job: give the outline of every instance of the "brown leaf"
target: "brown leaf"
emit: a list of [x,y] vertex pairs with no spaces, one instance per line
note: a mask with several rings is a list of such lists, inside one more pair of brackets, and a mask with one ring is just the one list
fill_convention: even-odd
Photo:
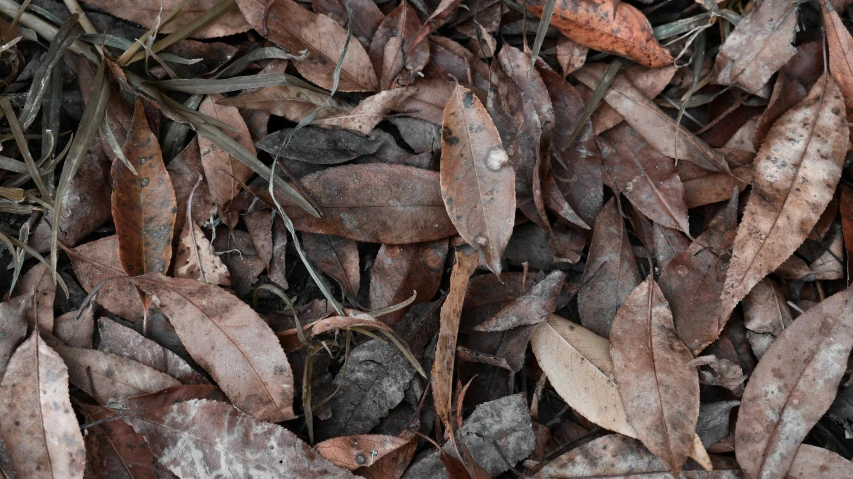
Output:
[[449,431],[453,431],[451,423],[453,375],[455,367],[455,361],[456,345],[462,307],[466,292],[469,278],[478,264],[477,254],[466,255],[456,250],[455,257],[456,263],[451,274],[450,283],[450,290],[441,308],[441,319],[436,352],[432,370],[432,377],[433,395],[436,413]]
[[688,348],[695,355],[716,340],[727,318],[720,316],[720,297],[724,284],[728,263],[725,254],[731,244],[737,223],[737,196],[733,196],[726,208],[713,217],[706,230],[682,253],[672,260],[660,276],[658,283],[672,310],[672,314],[678,337]]
[[[695,135],[681,125],[677,125],[676,120],[664,112],[629,80],[625,74],[617,73],[605,94],[604,99],[610,106],[624,117],[625,121],[639,133],[655,149],[663,155],[688,161],[708,170],[719,172],[729,172],[729,167],[723,155],[710,147]],[[595,89],[607,67],[603,64],[589,64],[574,73],[575,77],[589,88]]]
[[117,159],[113,161],[112,174],[113,182],[112,209],[118,241],[118,252],[121,264],[130,277],[150,272],[164,273],[168,270],[172,253],[171,245],[177,210],[175,194],[170,177],[166,170],[157,138],[149,128],[141,100],[137,99],[130,131],[123,147],[124,155],[137,171],[137,176]]
[[[195,399],[149,412],[142,416],[131,416],[126,419],[138,433],[142,434],[162,464],[178,476],[184,478],[205,478],[218,475],[233,475],[237,470],[241,476],[264,478],[309,477],[338,478],[353,478],[352,474],[339,468],[317,454],[294,434],[281,426],[262,421],[241,412],[229,404],[216,401]],[[197,457],[197,461],[186,461],[186,457]],[[216,438],[216,442],[211,442],[209,438]]]
[[189,225],[183,228],[176,251],[174,277],[179,278],[193,279],[201,281],[203,276],[203,281],[215,285],[231,287],[230,275],[228,270],[218,256],[214,253],[212,245],[195,222],[191,221]]
[[[415,454],[418,441],[413,438],[408,440],[405,444],[384,455],[368,467],[363,467],[356,470],[357,475],[370,479],[400,479],[410,464]],[[399,436],[412,435],[406,431]]]
[[742,305],[744,317],[744,324],[747,330],[747,338],[757,359],[761,359],[769,347],[793,321],[792,314],[782,292],[776,282],[769,278],[763,278],[742,301]]
[[733,253],[722,297],[722,308],[724,317],[765,276],[786,260],[809,234],[832,197],[840,176],[840,171],[849,142],[843,99],[834,80],[825,75],[814,86],[806,99],[779,119],[771,130],[757,157],[754,169],[753,188],[734,242]]
[[618,310],[634,289],[642,280],[628,239],[623,220],[617,208],[616,199],[611,199],[597,217],[587,261],[578,296],[578,305],[581,321],[585,327],[602,336],[609,337],[612,322]]
[[853,477],[853,463],[845,458],[828,450],[806,444],[802,444],[797,450],[790,468],[786,475],[786,479],[827,479]]
[[824,0],[820,2],[826,33],[826,38],[828,50],[829,69],[830,73],[837,83],[844,98],[848,120],[853,119],[853,65],[850,56],[853,52],[853,38],[847,28],[842,22],[832,3]]
[[[659,69],[646,68],[640,65],[630,65],[619,70],[624,74],[634,87],[643,93],[645,97],[652,99],[657,97],[670,83],[678,69],[675,65]],[[605,102],[598,106],[592,116],[593,129],[596,135],[601,134],[620,123],[624,120],[623,116]],[[589,101],[594,93],[592,89],[582,84],[577,87],[585,101]]]
[[362,467],[370,467],[387,455],[402,447],[408,445],[410,441],[398,437],[383,435],[361,434],[363,435],[341,436],[318,443],[314,448],[321,455],[337,466],[352,471]]
[[[570,0],[559,0],[556,4],[551,24],[570,40],[591,49],[624,56],[651,68],[661,68],[673,62],[673,58],[667,49],[659,44],[655,38],[648,20],[640,11],[627,3],[598,0],[587,2],[577,2]],[[539,0],[527,5],[527,10],[541,17],[545,5],[544,1]]]
[[405,112],[409,116],[429,122],[436,125],[442,125],[443,121],[443,112],[447,102],[454,91],[455,85],[453,82],[444,80],[434,80],[420,79],[412,85],[418,89],[415,93],[404,101],[397,107],[397,111]]
[[689,234],[687,208],[683,199],[684,193],[680,178],[677,175],[673,162],[650,147],[634,129],[624,123],[599,137],[598,142],[604,166],[616,186],[640,212],[653,221],[667,227],[677,229]]
[[[385,308],[406,301],[415,291],[417,295],[413,304],[429,302],[438,290],[444,271],[444,266],[448,251],[448,241],[444,239],[428,243],[420,243],[408,245],[383,245],[377,254],[371,272],[369,298],[371,309],[376,310]],[[403,309],[380,317],[382,321],[392,325],[398,322],[407,309]]]
[[[312,5],[314,12],[324,14],[335,20],[345,29],[349,24],[352,28],[353,34],[364,46],[369,46],[371,39],[385,17],[377,5],[371,0],[312,0]],[[348,4],[351,8],[351,15],[347,9]]]
[[360,273],[358,248],[356,242],[339,236],[307,233],[302,233],[303,245],[307,256],[320,270],[337,281],[345,292],[352,298],[356,298],[360,287]]
[[543,280],[535,285],[526,293],[510,303],[493,316],[475,327],[474,331],[489,332],[505,331],[522,326],[535,325],[545,320],[549,314],[554,313],[567,274],[559,271],[554,271]]
[[583,66],[586,61],[589,49],[562,36],[557,40],[556,51],[557,61],[563,72],[563,77],[565,77]]
[[118,236],[113,235],[81,245],[72,249],[64,249],[71,259],[74,271],[78,280],[85,291],[90,292],[101,282],[110,278],[117,278],[106,282],[98,292],[95,301],[109,311],[118,316],[132,322],[136,322],[143,319],[144,308],[138,294],[121,265],[118,254]]
[[807,434],[828,409],[834,399],[853,344],[853,303],[851,297],[853,290],[847,289],[828,298],[799,317],[774,341],[757,365],[746,387],[740,408],[735,434],[737,460],[748,478],[782,478],[791,466],[796,451]]
[[83,478],[85,455],[83,438],[69,400],[68,371],[60,357],[35,332],[17,348],[11,358],[0,388],[0,407],[4,412],[0,417],[0,434],[12,459],[18,477],[38,479],[43,478]]
[[688,366],[694,357],[676,334],[671,311],[660,289],[651,274],[626,300],[614,319],[611,334],[613,362],[618,389],[630,423],[645,446],[660,459],[674,475],[678,475],[690,452],[699,412],[699,382],[695,371]]
[[295,86],[270,86],[229,98],[221,98],[217,100],[218,104],[236,107],[241,109],[265,111],[275,115],[284,117],[293,122],[298,122],[317,110],[316,119],[322,119],[351,109],[348,104],[322,93],[312,90]]
[[[853,188],[849,185],[842,183],[840,189],[840,197],[839,206],[845,249],[849,257],[853,248]],[[848,262],[848,272],[853,272],[853,262]]]
[[100,318],[98,322],[99,339],[98,350],[137,361],[142,364],[164,373],[186,384],[210,384],[207,380],[176,354],[162,346],[131,329],[106,318]]
[[[291,0],[275,0],[271,3],[264,0],[238,0],[237,4],[248,22],[253,28],[289,52],[308,51],[308,58],[293,64],[304,77],[323,88],[331,90],[333,83],[333,75],[346,41],[346,31],[332,19],[322,14],[314,14]],[[342,63],[338,91],[375,91],[379,88],[377,78],[364,47],[359,42],[349,42],[347,51]]]
[[[673,477],[668,474],[669,470],[657,457],[647,451],[640,442],[618,434],[611,434],[587,443],[556,458],[540,470],[535,476],[553,478],[588,478],[629,479],[637,477]],[[705,471],[695,471],[683,472],[676,477],[680,479],[741,479],[742,475],[736,470],[716,470],[711,472]]]
[[78,310],[73,310],[60,316],[55,319],[53,334],[64,344],[68,346],[86,349],[93,349],[94,319],[94,306],[91,302],[83,312],[79,319],[77,318]]
[[676,230],[660,226],[656,222],[653,226],[653,236],[654,250],[656,265],[661,271],[665,271],[669,263],[689,247],[691,243],[684,235]]
[[[160,25],[160,19],[164,18],[182,6],[180,15],[167,25],[160,28],[159,33],[169,34],[178,30],[217,4],[217,0],[189,0],[186,4],[176,1],[161,0],[156,3],[142,3],[129,0],[85,0],[86,4],[95,6],[115,16],[143,26],[148,30]],[[196,31],[192,36],[196,38],[212,38],[232,35],[245,32],[251,28],[237,9],[231,9],[211,25]]]
[[[490,67],[478,58],[470,51],[459,43],[447,37],[432,35],[429,39],[431,58],[424,71],[426,79],[446,81],[450,78],[455,78],[465,86],[470,87],[483,101],[489,86]],[[455,83],[451,83],[451,91],[455,87]]]
[[32,315],[32,319],[38,323],[39,329],[43,332],[51,332],[54,327],[54,304],[56,293],[56,284],[50,269],[45,263],[37,263],[25,274],[21,277],[16,289],[18,295],[29,296],[33,306],[30,310]]
[[[456,234],[455,228],[448,217],[441,199],[439,177],[437,173],[407,166],[380,164],[364,164],[329,168],[301,179],[302,186],[323,213],[323,218],[314,217],[283,197],[277,197],[298,230],[314,233],[333,234],[358,241],[388,244],[405,244],[437,240]],[[269,198],[261,191],[258,196]]]
[[763,3],[751,10],[727,37],[716,58],[713,81],[718,84],[739,86],[750,93],[755,93],[764,86],[773,74],[793,56],[796,51],[791,45],[797,20],[797,7],[787,0],[772,0]]
[[689,209],[730,199],[735,186],[741,192],[752,182],[753,169],[751,163],[741,167],[732,167],[731,174],[713,172],[696,166],[687,162],[678,162],[677,170],[684,189],[684,197],[686,205]]
[[[177,206],[176,223],[176,228],[183,229],[186,224],[187,202],[192,191],[199,177],[204,177],[204,171],[201,161],[198,136],[196,136],[189,143],[178,155],[169,162],[167,169],[172,180],[175,192]],[[192,205],[193,219],[196,223],[202,224],[212,216],[216,211],[207,180],[203,179],[193,195],[193,201]]]
[[3,320],[0,324],[0,382],[3,378],[12,356],[16,349],[26,336],[31,314],[31,309],[33,304],[31,295],[25,295],[16,297],[0,303],[0,316]]
[[234,296],[215,286],[187,279],[172,279],[156,274],[133,278],[133,284],[147,294],[151,295],[154,302],[169,319],[187,350],[196,362],[209,373],[235,405],[261,419],[277,422],[293,418],[293,379],[287,359],[272,330],[251,308]]
[[363,135],[367,135],[394,109],[407,98],[415,93],[415,87],[410,88],[398,88],[378,93],[365,99],[356,107],[347,111],[330,114],[311,123],[324,128],[341,128],[357,132]]
[[244,297],[250,293],[253,285],[267,266],[263,259],[259,256],[249,233],[237,229],[231,230],[222,224],[217,230],[216,237],[212,244],[214,251],[221,252],[220,258],[229,271],[232,286],[237,296]]
[[515,175],[496,128],[482,104],[471,91],[458,85],[445,108],[442,136],[441,195],[451,220],[464,240],[477,248],[490,270],[499,275],[501,270],[500,261],[512,231],[516,206],[515,193]]
[[[198,138],[200,150],[201,161],[212,198],[217,203],[219,212],[229,226],[233,227],[237,221],[237,212],[229,209],[229,203],[240,191],[240,183],[245,184],[253,174],[252,170],[247,166],[216,145],[206,137],[201,134]],[[209,95],[200,105],[199,112],[231,126],[238,131],[228,131],[228,135],[254,156],[256,151],[251,139],[249,131],[237,108],[220,104],[221,95]]]
[[369,53],[374,69],[379,75],[379,84],[381,89],[390,89],[407,86],[414,82],[420,72],[429,60],[430,54],[428,42],[421,42],[413,46],[412,42],[423,26],[414,8],[410,6],[408,2],[404,1],[393,10],[386,17],[373,36],[370,44]]

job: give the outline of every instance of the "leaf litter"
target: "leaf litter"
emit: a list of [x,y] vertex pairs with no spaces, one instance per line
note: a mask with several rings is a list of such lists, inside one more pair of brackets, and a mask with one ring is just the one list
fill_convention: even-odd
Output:
[[0,290],[0,468],[5,477],[277,477],[458,478],[521,477],[832,478],[853,477],[850,394],[851,167],[849,162],[853,50],[848,2],[740,2],[545,0],[536,2],[452,0],[313,0],[164,0],[153,6],[117,1],[0,0]]

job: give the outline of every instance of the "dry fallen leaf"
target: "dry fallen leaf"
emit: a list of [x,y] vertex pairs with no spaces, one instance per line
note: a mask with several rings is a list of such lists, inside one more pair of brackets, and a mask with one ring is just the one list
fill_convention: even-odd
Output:
[[315,120],[311,124],[325,128],[341,128],[367,135],[375,128],[378,123],[385,119],[388,114],[407,98],[413,95],[416,91],[415,87],[409,88],[398,88],[378,93],[363,100],[358,106],[346,111],[328,114],[323,118]]
[[470,90],[458,85],[445,107],[442,134],[441,195],[449,217],[463,239],[479,251],[488,267],[498,276],[501,271],[500,259],[512,233],[516,204],[514,172],[495,126],[482,104]]
[[374,69],[379,77],[379,84],[382,89],[390,89],[407,86],[413,82],[429,60],[430,54],[428,42],[421,42],[413,46],[413,41],[423,26],[415,9],[405,0],[389,13],[377,29],[370,43],[369,53]]
[[[160,33],[168,34],[177,31],[216,5],[216,0],[190,0],[184,3],[173,0],[160,0],[156,2],[146,3],[135,2],[131,0],[85,0],[85,4],[90,4],[106,11],[113,15],[142,25],[146,28],[152,28],[180,7],[180,15],[172,22],[160,28]],[[226,13],[214,23],[194,33],[193,38],[212,38],[232,35],[244,32],[251,28],[237,9],[232,9]]]
[[0,407],[4,412],[0,417],[0,434],[13,461],[16,473],[22,478],[67,478],[72,479],[83,478],[85,455],[83,438],[69,400],[68,371],[59,355],[44,342],[37,332],[33,332],[17,349],[11,358],[0,386]]
[[828,450],[805,444],[802,444],[797,450],[790,468],[786,475],[786,479],[820,479],[843,478],[853,477],[853,463],[845,458]]
[[803,101],[784,115],[775,123],[757,156],[754,168],[753,188],[734,242],[733,252],[722,296],[722,311],[724,319],[761,279],[785,261],[810,233],[832,196],[840,176],[840,170],[849,142],[843,99],[834,80],[825,74],[815,85]]
[[828,298],[799,317],[774,341],[757,365],[745,390],[739,412],[735,433],[737,460],[748,478],[782,478],[791,466],[796,451],[809,431],[828,409],[836,395],[853,343],[853,303],[851,297],[853,290],[847,289]]
[[303,243],[306,255],[320,270],[337,281],[348,295],[353,298],[357,297],[360,286],[360,273],[358,248],[356,242],[339,236],[307,233],[303,233]]
[[397,437],[392,436],[363,434],[363,435],[341,436],[318,443],[314,448],[317,452],[337,466],[352,471],[362,467],[370,467],[385,456],[392,453],[397,449],[406,446],[410,441]]
[[231,286],[230,276],[229,272],[218,256],[214,252],[212,246],[194,220],[187,225],[183,227],[179,243],[176,250],[174,273],[174,277],[200,280],[212,284],[227,287]]

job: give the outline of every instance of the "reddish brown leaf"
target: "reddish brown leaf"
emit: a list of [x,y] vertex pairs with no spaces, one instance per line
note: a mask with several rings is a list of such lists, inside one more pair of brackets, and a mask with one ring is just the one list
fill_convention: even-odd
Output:
[[51,332],[54,327],[54,304],[56,293],[56,285],[50,269],[45,263],[37,263],[25,274],[21,277],[17,289],[17,294],[23,296],[28,296],[33,303],[31,309],[32,319],[38,323],[39,327],[42,332]]
[[798,447],[807,434],[828,409],[834,399],[853,344],[853,290],[848,289],[827,299],[800,316],[773,342],[756,367],[746,387],[740,408],[735,434],[737,460],[748,478],[782,478],[791,466]]
[[78,319],[78,310],[73,310],[60,316],[55,319],[53,334],[64,344],[68,346],[86,349],[93,349],[94,319],[94,304],[90,304],[83,312]]
[[556,52],[557,61],[563,72],[563,77],[565,77],[583,66],[586,60],[589,49],[564,37],[560,37],[557,42],[556,48]]
[[424,70],[425,78],[446,81],[450,78],[455,78],[464,85],[470,88],[483,100],[488,89],[490,72],[489,67],[466,48],[459,43],[449,38],[442,36],[434,35],[429,38],[431,57],[430,62]]
[[714,83],[739,86],[750,93],[754,93],[764,86],[773,74],[793,56],[796,51],[791,45],[797,20],[797,7],[787,0],[773,0],[762,3],[748,13],[727,37],[716,58]]
[[277,422],[293,418],[293,379],[288,361],[272,330],[248,305],[216,286],[185,279],[172,279],[156,274],[133,278],[134,285],[150,296],[168,318],[193,359],[213,377],[235,405],[261,419]]
[[831,199],[840,177],[840,170],[849,141],[842,96],[834,80],[824,75],[814,86],[806,99],[779,119],[771,130],[757,157],[754,170],[753,189],[734,243],[733,253],[723,293],[722,308],[725,317],[756,283],[786,260],[809,234]]
[[[399,246],[391,245],[383,245],[377,254],[371,273],[369,298],[371,309],[376,310],[385,308],[406,301],[415,291],[417,295],[413,304],[418,304],[430,301],[439,288],[444,271],[444,266],[448,251],[448,240],[439,240],[433,242]],[[384,315],[380,319],[384,322],[392,325],[398,322],[407,309]]]
[[667,227],[677,229],[689,234],[687,208],[683,201],[684,191],[672,161],[651,148],[634,129],[626,124],[621,124],[597,139],[604,166],[616,186],[640,212],[653,221]]
[[776,282],[769,278],[765,278],[757,284],[744,299],[742,303],[744,318],[744,325],[747,330],[747,338],[756,357],[760,360],[771,344],[790,324],[793,320],[792,314],[783,294]]
[[[364,164],[329,168],[301,179],[302,186],[323,213],[323,218],[314,217],[283,197],[278,198],[297,230],[342,236],[352,240],[388,244],[404,244],[430,241],[444,238],[457,234],[442,204],[438,173],[412,167],[383,164]],[[268,197],[262,192],[258,192],[261,197]]]
[[853,463],[845,458],[828,450],[805,444],[802,444],[797,450],[790,468],[786,475],[786,479],[825,479],[846,478],[853,477]]
[[112,208],[118,242],[120,263],[130,277],[150,272],[165,273],[169,266],[172,253],[171,245],[177,210],[175,195],[171,180],[166,170],[157,137],[150,131],[141,100],[137,98],[131,128],[123,148],[124,155],[137,171],[137,176],[118,159],[113,161],[112,173],[113,181]]
[[35,332],[17,348],[11,358],[0,386],[0,408],[4,412],[0,417],[0,435],[8,450],[18,477],[38,479],[45,478],[57,479],[62,478],[74,479],[83,478],[85,455],[83,438],[69,400],[68,371],[61,358]]
[[352,471],[362,467],[370,467],[387,455],[402,447],[408,445],[411,441],[398,437],[382,435],[362,434],[363,435],[341,436],[318,443],[314,448],[317,452],[337,466]]
[[365,99],[356,107],[347,111],[330,114],[321,119],[316,120],[311,124],[325,128],[341,128],[353,131],[367,136],[376,126],[380,122],[385,119],[389,112],[394,109],[407,98],[415,93],[416,87],[410,88],[398,88],[388,91],[381,92]]
[[[842,183],[840,189],[840,195],[839,206],[845,249],[849,258],[850,256],[853,251],[853,188],[849,185]],[[848,272],[853,272],[853,262],[848,262]]]
[[653,236],[654,250],[656,265],[661,271],[665,271],[670,261],[679,255],[690,246],[690,241],[681,233],[676,230],[660,226],[656,222],[653,226]]
[[[291,0],[275,0],[271,3],[264,0],[238,0],[237,4],[250,25],[289,52],[308,51],[308,58],[293,64],[303,76],[323,88],[331,89],[333,84],[333,74],[346,42],[346,31],[332,19],[322,14],[314,14]],[[357,42],[350,42],[342,63],[338,91],[374,91],[378,89],[378,80],[363,45]]]
[[618,390],[630,422],[643,444],[660,459],[674,475],[678,475],[691,449],[699,411],[699,384],[697,375],[688,365],[694,356],[677,337],[669,305],[651,274],[626,300],[614,319],[611,333],[613,361]]
[[216,102],[221,105],[233,106],[241,109],[265,111],[278,116],[282,116],[293,122],[298,122],[317,110],[316,118],[321,119],[350,110],[350,106],[344,102],[313,90],[294,86],[271,86],[230,98],[221,98]]
[[[204,170],[201,162],[198,136],[194,137],[186,147],[173,159],[169,162],[167,169],[171,178],[175,191],[177,207],[176,222],[176,229],[183,229],[186,224],[187,202],[192,191],[199,177],[204,177]],[[192,207],[193,219],[196,223],[201,224],[208,220],[215,212],[215,205],[207,182],[204,178],[193,195],[193,202]]]
[[490,270],[499,275],[501,270],[501,258],[512,232],[516,205],[515,194],[515,175],[496,128],[482,104],[471,91],[458,85],[445,108],[442,136],[441,195],[450,218],[464,240],[477,248]]
[[443,79],[439,80],[430,80],[420,79],[413,86],[417,87],[416,93],[409,97],[398,106],[397,111],[405,112],[409,116],[429,122],[436,125],[442,125],[443,121],[443,111],[455,87],[454,83]]
[[828,48],[829,69],[830,73],[837,83],[844,98],[848,120],[853,119],[853,58],[853,38],[836,11],[831,2],[824,0],[820,2],[826,33],[826,40]]
[[684,190],[684,197],[686,205],[689,209],[730,199],[732,192],[736,186],[742,192],[752,181],[752,165],[748,164],[743,167],[732,167],[731,174],[725,173],[718,173],[703,169],[687,162],[679,162],[677,166],[678,175],[681,179]]
[[[180,15],[167,25],[160,28],[159,32],[164,34],[173,33],[213,7],[217,4],[216,0],[189,0],[186,4],[176,1],[161,0],[155,3],[137,2],[130,0],[84,0],[88,4],[93,5],[116,16],[141,25],[148,29],[160,26],[160,20],[168,16],[182,6]],[[192,36],[196,38],[212,38],[232,35],[244,32],[251,28],[237,9],[231,9],[211,25],[196,31]]]
[[[370,46],[370,41],[377,29],[383,21],[385,17],[377,4],[370,0],[312,0],[312,5],[314,12],[326,15],[338,22],[345,29],[349,24],[352,28],[353,34],[365,47]],[[351,6],[351,14],[348,10],[347,6]]]
[[549,314],[554,313],[566,277],[565,273],[554,271],[543,280],[534,286],[530,290],[501,309],[498,313],[475,327],[474,331],[491,332],[505,331],[522,326],[535,325],[545,320]]
[[212,245],[194,221],[184,227],[176,251],[174,277],[193,279],[230,288],[231,284],[229,272],[218,256],[214,253]]
[[[206,478],[218,475],[232,475],[236,473],[244,477],[295,477],[352,478],[352,474],[336,466],[317,454],[294,434],[281,426],[262,421],[241,412],[229,404],[210,400],[192,400],[152,411],[142,416],[131,416],[126,419],[137,432],[143,435],[161,463],[182,478]],[[187,461],[186,457],[197,457],[196,461]],[[216,438],[215,444],[211,439]]]
[[70,258],[78,280],[85,291],[90,292],[103,281],[110,278],[117,278],[105,283],[98,292],[95,301],[111,312],[122,318],[135,323],[143,319],[144,308],[138,294],[122,268],[118,254],[118,236],[113,235],[81,245],[72,249],[64,249]]
[[410,6],[408,2],[404,1],[388,14],[373,36],[370,44],[369,53],[374,69],[379,76],[379,84],[382,89],[390,89],[409,85],[414,82],[420,72],[429,60],[429,42],[421,42],[413,47],[412,42],[423,26],[414,8]]
[[356,242],[348,239],[333,235],[303,233],[303,243],[306,255],[319,269],[337,281],[345,292],[352,298],[356,298],[360,287],[359,253]]
[[[598,0],[587,2],[577,2],[570,0],[558,0],[550,23],[571,41],[592,49],[624,56],[651,68],[661,68],[673,62],[673,58],[669,51],[657,42],[647,19],[640,11],[627,3]],[[528,5],[526,9],[541,17],[546,2],[538,0]]]
[[642,281],[621,216],[617,208],[616,199],[611,199],[597,217],[587,262],[578,296],[578,304],[581,322],[585,327],[602,336],[609,337],[612,322],[618,310],[631,293]]

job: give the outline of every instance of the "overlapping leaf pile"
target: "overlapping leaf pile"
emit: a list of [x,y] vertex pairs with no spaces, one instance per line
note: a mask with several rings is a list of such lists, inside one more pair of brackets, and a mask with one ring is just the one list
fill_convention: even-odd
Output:
[[0,314],[0,478],[198,478],[227,477],[477,479],[493,477],[747,479],[853,479],[853,376],[849,367],[853,338],[853,172],[852,168],[853,58],[849,0],[788,1],[430,0],[167,0],[153,1],[0,0],[0,143],[0,239],[3,245]]

